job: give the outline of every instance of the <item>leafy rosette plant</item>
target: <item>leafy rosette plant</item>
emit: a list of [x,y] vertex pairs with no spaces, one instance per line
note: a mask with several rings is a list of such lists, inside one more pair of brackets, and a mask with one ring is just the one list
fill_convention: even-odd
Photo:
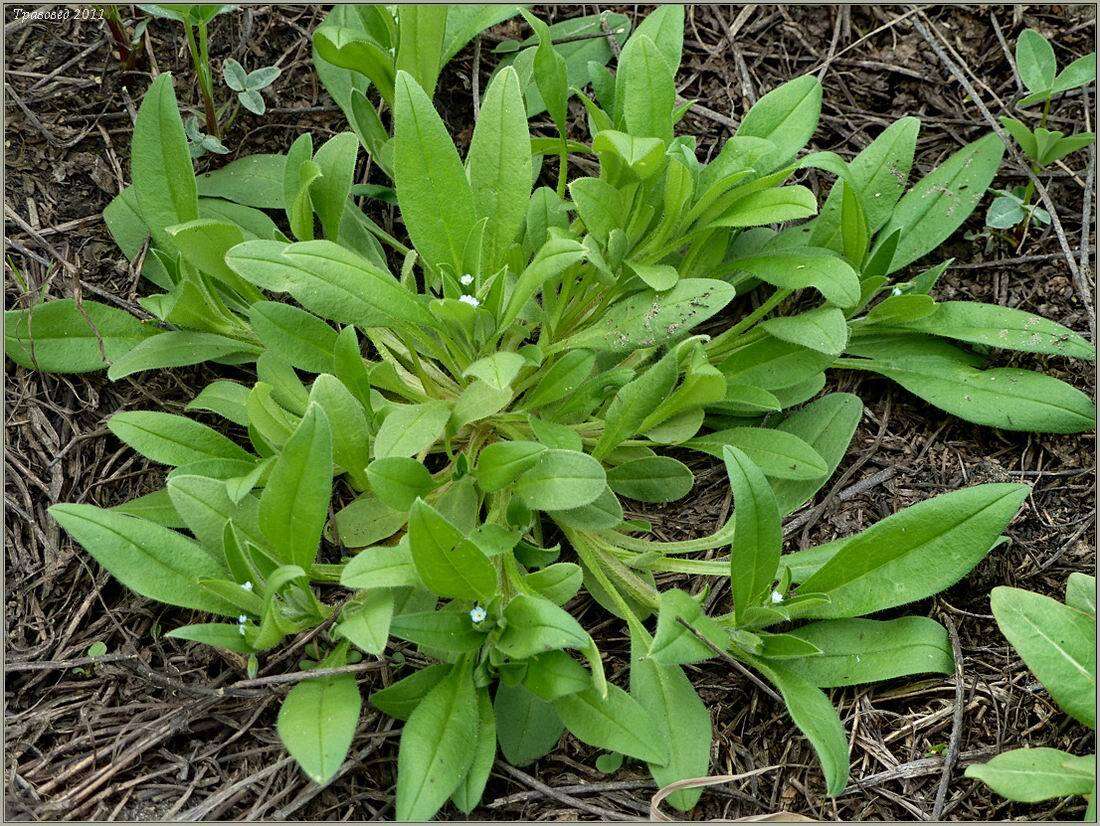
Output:
[[[1055,379],[1023,371],[985,371],[942,336],[993,346],[1029,344],[1021,335],[989,336],[926,296],[936,273],[895,285],[895,294],[865,311],[890,274],[933,249],[973,210],[971,184],[994,171],[1001,151],[985,138],[901,196],[910,163],[882,158],[883,147],[915,139],[915,124],[904,121],[850,163],[823,152],[794,160],[815,129],[822,90],[813,78],[799,78],[764,96],[708,165],[697,162],[692,138],[674,134],[682,114],[673,82],[682,44],[683,9],[662,6],[626,40],[614,76],[596,59],[587,64],[596,100],[582,96],[593,135],[589,145],[565,140],[565,110],[576,83],[549,27],[530,17],[535,39],[488,83],[466,157],[461,157],[416,73],[393,67],[392,137],[381,146],[409,246],[374,223],[350,200],[361,135],[341,132],[316,149],[306,133],[283,155],[253,155],[196,179],[169,76],[158,77],[141,104],[132,149],[132,182],[104,215],[124,254],[163,292],[141,299],[152,323],[94,302],[57,301],[7,315],[7,351],[18,363],[54,370],[107,370],[110,378],[207,361],[255,365],[255,382],[214,381],[187,405],[225,419],[225,429],[160,411],[124,411],[109,420],[111,431],[140,454],[170,467],[164,488],[112,509],[65,503],[50,510],[67,531],[126,586],[150,599],[224,618],[177,627],[169,636],[237,651],[252,665],[289,636],[326,624],[307,663],[326,672],[291,689],[279,713],[278,734],[309,776],[323,784],[339,771],[356,732],[362,697],[346,663],[382,653],[392,638],[416,647],[416,672],[369,696],[370,704],[405,723],[399,748],[396,813],[402,819],[430,818],[449,798],[465,813],[477,805],[496,754],[522,766],[552,751],[565,729],[587,744],[646,762],[659,784],[707,773],[711,720],[681,666],[714,655],[738,659],[774,683],[822,758],[830,792],[842,789],[848,771],[843,729],[821,689],[952,668],[942,628],[920,617],[880,622],[864,616],[926,597],[956,582],[992,548],[1025,495],[1018,485],[983,485],[917,504],[854,537],[781,557],[779,520],[815,496],[844,456],[863,408],[854,395],[820,394],[829,365],[877,370],[950,410],[950,391],[929,391],[911,373],[951,383],[951,359],[965,359],[965,381],[1021,385],[1048,381],[1003,426],[1078,430],[1088,399]],[[692,490],[694,474],[669,448],[718,456],[732,476],[735,514],[712,536],[659,543],[622,502],[674,502]],[[608,681],[596,644],[572,611],[581,589],[628,624],[633,650],[628,686]],[[717,614],[683,591],[659,591],[658,576],[672,572],[731,578],[732,610]],[[770,286],[757,310],[713,337],[707,334],[735,294]],[[787,180],[807,165],[834,172],[840,180],[819,214],[811,190]],[[1081,350],[1073,333],[1027,315],[1018,321],[1048,349]],[[531,139],[532,88],[558,129],[549,144]],[[796,290],[820,294],[822,306],[797,315],[774,314]],[[556,188],[538,186],[538,159],[548,150],[561,157]],[[933,306],[931,327],[882,307]],[[924,373],[903,357],[907,346],[940,359]],[[729,559],[694,560],[689,554],[733,544]],[[569,158],[584,154],[590,176],[567,179]],[[682,789],[669,802],[687,810],[700,792]],[[1071,400],[1047,417],[1053,387]],[[990,415],[960,402],[956,413]]]
[[[1043,595],[1016,588],[998,587],[991,593],[991,607],[999,628],[1054,701],[1067,714],[1095,731],[1096,724],[1096,577],[1074,572],[1067,581],[1064,604]],[[1084,821],[1096,820],[1096,771],[1094,754],[1078,756],[1051,747],[1018,748],[1000,754],[985,763],[967,766],[966,776],[978,779],[1007,799],[1030,803],[1061,797],[1085,796],[1089,799]]]

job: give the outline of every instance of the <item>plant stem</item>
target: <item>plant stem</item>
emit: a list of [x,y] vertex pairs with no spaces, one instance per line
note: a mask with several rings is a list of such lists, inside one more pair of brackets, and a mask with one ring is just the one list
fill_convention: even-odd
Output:
[[[1022,242],[1028,228],[1032,214],[1032,210],[1028,209],[1035,190],[1034,180],[1029,178],[1022,200],[1025,213],[1025,217],[1021,229],[1019,240]],[[1051,98],[1047,96],[1040,119],[1039,128],[1045,128],[1047,124],[1051,102]],[[1033,175],[1036,175],[1042,170],[1037,161],[1033,161],[1030,166],[1031,171]]]
[[753,326],[789,296],[792,291],[788,289],[776,289],[760,306],[739,322],[709,342],[705,345],[708,355],[712,358],[720,357],[726,354],[739,336]]
[[199,23],[199,43],[196,42],[192,25],[189,20],[184,23],[188,46],[195,68],[205,112],[206,129],[209,134],[220,140],[221,138],[216,111],[214,104],[210,77],[207,28],[205,23]]
[[561,145],[559,153],[559,167],[557,185],[557,193],[558,197],[564,199],[566,193],[567,177],[568,153],[568,145],[566,137],[563,133],[559,133]]

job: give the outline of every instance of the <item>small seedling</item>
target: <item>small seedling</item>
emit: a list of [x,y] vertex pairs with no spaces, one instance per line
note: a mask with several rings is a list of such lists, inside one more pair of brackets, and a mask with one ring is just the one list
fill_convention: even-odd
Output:
[[237,93],[237,99],[240,105],[254,114],[263,115],[266,110],[266,103],[260,92],[276,80],[281,72],[280,67],[273,65],[246,72],[239,62],[231,58],[223,62],[222,68],[224,80],[231,90]]

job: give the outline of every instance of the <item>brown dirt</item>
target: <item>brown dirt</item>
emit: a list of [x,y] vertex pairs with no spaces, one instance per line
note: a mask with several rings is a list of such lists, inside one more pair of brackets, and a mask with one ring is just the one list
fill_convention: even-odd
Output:
[[[164,470],[149,466],[104,430],[107,417],[124,408],[178,409],[215,374],[213,369],[176,370],[111,384],[101,375],[63,377],[6,366],[6,816],[15,819],[369,819],[390,817],[398,726],[366,710],[345,771],[323,791],[308,782],[285,755],[275,734],[275,692],[217,695],[212,689],[243,677],[239,661],[162,637],[161,631],[187,621],[183,614],[129,595],[64,536],[44,512],[52,502],[81,500],[110,506],[160,485]],[[867,407],[845,462],[811,509],[791,517],[789,550],[854,532],[912,502],[977,481],[1024,480],[1034,491],[1008,532],[1010,539],[961,583],[912,610],[955,623],[961,641],[963,714],[959,765],[949,774],[944,819],[1080,819],[1081,799],[1030,806],[1005,803],[961,774],[965,763],[1022,743],[1090,752],[1094,736],[1060,714],[998,632],[989,614],[988,590],[1003,583],[1059,595],[1070,571],[1095,571],[1094,437],[1003,433],[954,420],[884,380],[833,371],[828,388],[858,392]],[[101,21],[19,26],[6,37],[6,306],[26,306],[40,293],[55,297],[77,294],[129,308],[143,289],[114,247],[99,214],[126,179],[132,113],[153,68],[173,71],[182,104],[196,104],[182,33],[165,21],[153,21],[142,63],[120,73]],[[824,111],[813,146],[851,156],[892,119],[912,113],[924,122],[917,157],[922,172],[989,127],[899,7],[758,6],[729,43],[728,33],[742,6],[690,8],[681,91],[717,115],[688,114],[683,130],[698,134],[705,151],[721,143],[755,96],[828,60]],[[725,774],[778,765],[751,780],[707,791],[693,818],[732,818],[786,809],[824,820],[920,820],[932,813],[957,696],[954,679],[907,680],[832,692],[851,737],[852,783],[844,795],[827,799],[810,749],[775,702],[723,663],[707,663],[690,674],[716,722],[712,771]],[[285,150],[303,128],[322,139],[345,125],[312,72],[307,36],[323,14],[317,7],[252,6],[217,19],[212,33],[215,64],[232,55],[250,68],[280,60],[285,72],[272,88],[266,117],[240,116],[227,140],[235,155]],[[957,232],[942,253],[957,257],[937,295],[991,301],[1037,312],[1087,334],[1087,314],[1053,231],[1034,230],[1020,243]],[[489,819],[594,819],[596,806],[632,818],[646,815],[652,787],[643,767],[629,763],[612,777],[595,771],[595,752],[566,735],[556,752],[522,773],[497,767],[475,817]],[[995,114],[1019,93],[994,24],[1010,44],[1029,25],[1055,38],[1061,64],[1091,50],[1096,34],[1092,7],[929,7],[927,23],[957,50]],[[1081,210],[1093,197],[1091,155],[1074,154],[1045,179],[1071,245],[1090,274],[1094,229]],[[648,514],[667,537],[705,532],[720,522],[729,506],[720,469],[705,463],[689,503]],[[471,47],[445,70],[439,99],[456,135],[470,123]],[[594,608],[587,612],[613,676],[620,677],[628,661],[621,627]],[[1045,370],[1093,393],[1093,366],[1021,354],[998,361]],[[1091,124],[1092,95],[1074,95],[1056,107],[1058,129]],[[264,675],[293,671],[300,645],[263,663]],[[392,678],[388,664],[361,676],[364,692]],[[995,185],[1022,183],[1022,169],[1007,161]],[[94,666],[78,661],[99,640],[110,654]],[[810,172],[807,184],[821,190],[829,181]],[[551,16],[581,14],[578,7],[558,6]],[[975,215],[964,230],[981,233],[982,220]],[[35,230],[29,233],[9,216],[13,211]]]

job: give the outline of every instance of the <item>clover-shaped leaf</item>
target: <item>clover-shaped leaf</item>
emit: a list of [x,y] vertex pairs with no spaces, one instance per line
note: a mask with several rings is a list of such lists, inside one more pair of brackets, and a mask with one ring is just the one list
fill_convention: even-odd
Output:
[[223,62],[222,70],[224,79],[229,88],[237,93],[238,101],[246,110],[262,116],[266,110],[266,104],[259,92],[271,84],[281,73],[281,68],[275,65],[264,67],[248,72],[235,59],[229,58]]

